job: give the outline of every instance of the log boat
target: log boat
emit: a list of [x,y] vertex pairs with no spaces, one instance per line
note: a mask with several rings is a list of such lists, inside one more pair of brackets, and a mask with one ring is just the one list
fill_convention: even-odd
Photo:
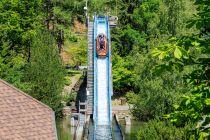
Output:
[[96,52],[98,57],[107,57],[108,53],[108,43],[107,39],[105,35],[101,33],[101,34],[98,35],[96,39]]

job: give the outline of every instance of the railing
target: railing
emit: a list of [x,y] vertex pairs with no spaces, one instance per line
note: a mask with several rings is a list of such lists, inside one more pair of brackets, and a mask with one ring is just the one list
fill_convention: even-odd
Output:
[[125,135],[118,121],[119,121],[117,118],[116,114],[114,114],[113,118],[114,116],[114,121],[115,121],[117,126],[120,131],[122,138],[122,140],[125,140]]
[[[74,136],[74,140],[80,140],[84,134],[84,128],[86,121],[87,106],[87,102],[79,102],[79,113],[77,113],[78,117],[78,124],[77,122],[76,130]],[[80,107],[83,106],[82,108]]]
[[76,125],[76,127],[74,133],[73,140],[77,140],[77,135],[76,134],[78,133],[76,133],[80,123],[79,120],[80,120],[79,115],[79,113],[75,113],[71,115],[74,116],[72,115],[78,116],[78,121]]

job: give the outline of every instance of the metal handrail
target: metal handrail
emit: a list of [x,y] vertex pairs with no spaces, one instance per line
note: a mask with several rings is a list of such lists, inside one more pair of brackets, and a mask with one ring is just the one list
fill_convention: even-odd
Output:
[[120,131],[122,136],[122,140],[125,140],[125,135],[120,125],[116,116],[116,114],[114,114],[114,118],[118,127]]
[[75,113],[74,115],[78,115],[78,121],[76,126],[75,131],[73,138],[73,140],[77,140],[77,134],[76,136],[77,132],[76,134],[78,128],[79,128],[80,121],[80,117],[79,113]]

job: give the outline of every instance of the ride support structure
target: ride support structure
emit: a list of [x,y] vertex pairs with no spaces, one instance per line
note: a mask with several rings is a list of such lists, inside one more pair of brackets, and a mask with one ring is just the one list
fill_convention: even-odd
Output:
[[94,46],[93,50],[94,70],[94,103],[93,114],[94,128],[95,132],[94,139],[100,139],[104,137],[106,137],[106,139],[112,139],[112,120],[111,99],[112,91],[111,87],[112,83],[111,76],[111,64],[110,66],[111,60],[111,54],[110,35],[108,17],[106,16],[95,16],[94,21],[94,31],[93,38]]
[[88,58],[87,81],[87,91],[86,89],[87,97],[87,115],[92,115],[93,125],[93,132],[90,133],[91,137],[91,140],[112,140],[112,117],[111,97],[113,94],[112,71],[111,50],[110,27],[115,27],[117,18],[116,17],[100,16],[94,16],[94,22],[88,22]]

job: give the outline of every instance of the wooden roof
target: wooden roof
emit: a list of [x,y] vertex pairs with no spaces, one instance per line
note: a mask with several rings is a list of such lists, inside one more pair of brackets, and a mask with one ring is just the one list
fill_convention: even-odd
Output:
[[53,140],[57,140],[56,128],[54,115],[54,111],[46,105],[42,103],[28,95],[19,90],[6,82],[0,79],[0,140]]

